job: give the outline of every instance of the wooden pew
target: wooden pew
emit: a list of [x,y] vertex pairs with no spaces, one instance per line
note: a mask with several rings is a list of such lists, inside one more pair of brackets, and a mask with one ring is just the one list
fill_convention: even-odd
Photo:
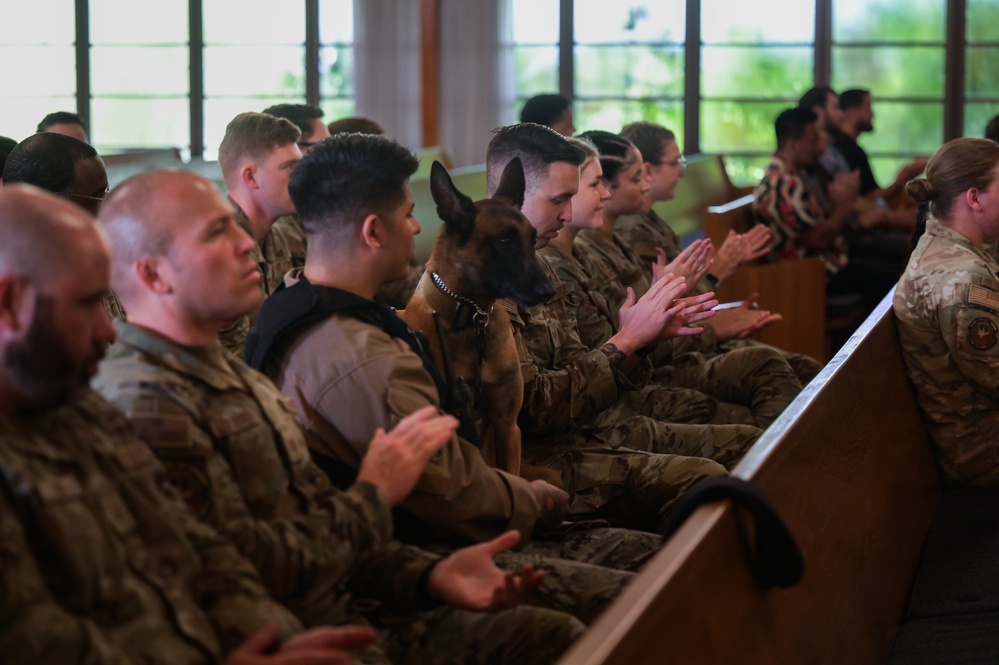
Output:
[[756,444],[732,474],[753,482],[769,496],[803,551],[806,566],[802,580],[793,588],[762,591],[755,585],[739,533],[740,518],[726,501],[700,507],[578,643],[559,661],[561,665],[660,664],[882,664],[901,618],[941,489],[931,450],[901,359],[889,294],[867,321]]
[[[716,288],[716,295],[721,302],[741,301],[754,293],[759,293],[760,308],[781,313],[783,320],[773,324],[753,335],[754,339],[788,351],[802,353],[821,360],[828,359],[826,335],[826,300],[825,293],[826,275],[824,267],[818,258],[810,258],[797,261],[772,264],[754,264],[741,266],[734,275]],[[741,232],[748,231],[750,206],[754,198],[751,193],[725,204],[707,208],[704,214],[704,226],[706,234],[716,246],[720,246],[730,229]]]

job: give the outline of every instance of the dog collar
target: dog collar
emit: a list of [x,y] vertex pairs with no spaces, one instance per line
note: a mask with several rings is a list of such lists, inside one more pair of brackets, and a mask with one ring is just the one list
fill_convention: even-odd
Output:
[[[456,329],[468,327],[470,323],[478,329],[480,345],[484,342],[485,334],[495,304],[491,305],[488,311],[483,309],[471,299],[460,295],[451,290],[436,272],[431,271],[430,276],[435,286],[444,294],[458,302],[452,321],[452,327]],[[467,313],[468,307],[474,310],[469,323]]]

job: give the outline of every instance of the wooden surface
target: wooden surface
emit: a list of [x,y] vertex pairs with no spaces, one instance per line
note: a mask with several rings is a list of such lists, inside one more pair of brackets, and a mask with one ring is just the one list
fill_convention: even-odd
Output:
[[889,297],[760,440],[732,473],[754,482],[770,497],[799,543],[805,558],[805,576],[796,587],[763,592],[753,585],[731,507],[719,502],[701,508],[561,661],[561,665],[636,664],[853,664],[882,663],[901,616],[940,491],[935,465],[899,354]]

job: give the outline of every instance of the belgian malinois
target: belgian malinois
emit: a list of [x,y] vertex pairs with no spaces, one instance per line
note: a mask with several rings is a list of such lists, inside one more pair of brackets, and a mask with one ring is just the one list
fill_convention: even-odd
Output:
[[[450,366],[454,376],[471,387],[481,422],[482,455],[497,468],[530,478],[541,478],[562,486],[556,471],[539,468],[521,469],[521,436],[516,420],[523,400],[523,381],[518,356],[507,311],[493,305],[497,299],[508,298],[525,307],[538,304],[553,296],[554,288],[538,262],[534,248],[536,232],[519,209],[524,201],[525,179],[522,164],[517,157],[506,166],[494,197],[474,202],[456,189],[444,166],[435,161],[431,168],[431,190],[442,225],[422,278],[403,315],[410,327],[425,332],[440,367]],[[435,331],[434,312],[439,318],[447,351],[446,356]]]

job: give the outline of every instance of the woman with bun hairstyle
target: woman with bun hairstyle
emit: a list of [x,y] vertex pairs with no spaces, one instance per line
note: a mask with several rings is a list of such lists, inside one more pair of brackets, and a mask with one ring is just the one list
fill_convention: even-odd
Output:
[[906,183],[907,194],[928,213],[925,232],[920,237],[896,289],[893,302],[903,356],[934,446],[943,479],[947,485],[999,486],[999,277],[999,265],[982,247],[999,236],[999,144],[987,139],[959,138],[944,144],[929,161],[925,176]]

